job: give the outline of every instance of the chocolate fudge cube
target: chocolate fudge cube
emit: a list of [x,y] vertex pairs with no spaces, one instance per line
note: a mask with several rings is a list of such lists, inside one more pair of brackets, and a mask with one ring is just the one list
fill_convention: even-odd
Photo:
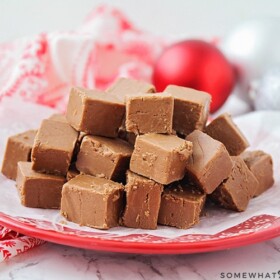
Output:
[[203,130],[205,126],[208,116],[209,112],[209,108],[211,100],[211,96],[207,93],[189,88],[172,85],[168,85],[164,91],[165,92],[171,94],[174,98],[173,129],[177,132],[182,135],[187,135],[195,130]]
[[117,97],[124,105],[126,101],[126,96],[131,95],[133,95],[139,93],[151,93],[155,92],[155,87],[152,85],[148,83],[142,81],[126,78],[118,78],[106,91],[109,93]]
[[188,162],[186,170],[186,178],[191,182],[200,187],[205,193],[210,194],[219,186],[221,182],[229,176],[233,166],[233,164],[229,154],[224,145],[220,142],[212,138],[206,134],[198,130],[196,130],[188,135],[185,139],[193,143],[193,153]]
[[125,124],[127,132],[132,132],[136,134],[155,133],[161,133],[172,134],[172,120],[173,116],[174,100],[172,96],[167,94],[157,94],[147,94],[131,96],[127,97],[126,110],[126,120]]
[[120,139],[113,139],[97,136],[85,136],[83,139],[77,159],[76,166],[78,170],[82,173],[110,179],[117,181],[122,181],[125,177],[126,170],[128,169],[129,165],[130,158],[133,150],[132,146],[128,143]]
[[33,165],[32,166],[33,170],[40,172],[53,174],[60,175],[66,175],[70,165],[73,153],[76,143],[78,135],[78,132],[73,129],[68,123],[59,121],[55,121],[47,119],[42,121],[41,125],[35,138],[34,144],[31,156]]
[[52,209],[56,209],[60,208],[61,197],[62,187],[65,182],[65,178],[61,176],[46,174],[39,173],[32,170],[32,162],[18,162],[18,170],[16,183],[21,202],[21,204],[27,207],[36,208]]
[[222,207],[236,211],[244,211],[247,207],[250,199],[254,196],[255,192],[258,188],[259,183],[256,178],[253,174],[249,169],[242,158],[238,156],[233,156],[232,160],[234,164],[232,171],[228,179],[221,183],[221,185],[211,194],[211,198],[217,203],[221,205]]
[[155,181],[162,184],[167,184],[184,178],[187,161],[192,153],[192,143],[173,135],[153,134],[147,134],[136,137],[135,148],[132,155],[130,163],[130,170]]
[[122,225],[133,228],[152,229],[156,229],[161,198],[161,194],[163,190],[163,185],[159,184],[154,181],[141,176],[134,173],[128,170],[127,175],[127,182],[125,186],[126,200],[126,206],[122,220]]
[[[155,92],[155,87],[152,85],[148,83],[141,81],[128,78],[119,78],[105,91],[112,95],[116,97],[123,105],[122,105],[125,111],[126,98],[127,96],[134,95],[140,93],[151,93]],[[124,116],[121,128],[125,130],[125,116]],[[129,133],[129,137],[132,133]],[[130,137],[133,139],[133,136]]]
[[248,141],[240,130],[233,121],[230,115],[226,113],[224,113],[215,119],[206,127],[205,131],[208,135],[217,140],[223,143],[227,149],[230,155],[235,156],[236,156],[242,153],[249,145]]
[[[75,162],[77,157],[77,155],[79,151],[79,149],[81,142],[82,138],[87,134],[83,132],[79,132],[78,139],[77,139],[75,148],[73,152],[72,161],[73,162]],[[48,118],[50,120],[59,121],[68,123],[66,119],[66,116],[62,114],[57,113],[52,115]],[[71,174],[71,171],[70,172]]]
[[56,113],[52,115],[47,119],[55,121],[67,122],[66,117],[65,115],[57,113]]
[[256,190],[254,196],[257,196],[261,194],[269,188],[274,185],[273,170],[273,164],[272,157],[268,154],[262,151],[247,151],[240,155],[241,156],[250,170],[255,176],[259,182],[259,186]]
[[206,200],[206,194],[200,191],[192,186],[182,185],[179,184],[174,186],[170,186],[165,189],[162,196],[159,214],[158,221],[159,224],[176,227],[182,229],[186,229],[191,227],[199,222],[199,219]]
[[37,132],[36,130],[28,130],[28,131],[12,136],[9,137],[7,141],[6,148],[3,161],[2,168],[1,172],[8,178],[14,180],[16,180],[17,172],[17,163],[20,161],[30,161],[31,152],[35,136]]
[[79,224],[85,226],[102,229],[106,229],[117,226],[123,206],[123,192],[124,188],[121,184],[102,178],[95,177],[87,175],[79,175],[69,181],[63,186],[61,204],[61,214],[68,220]]
[[76,130],[85,132],[89,134],[110,137],[117,137],[119,127],[121,126],[123,118],[125,113],[125,109],[122,102],[119,101],[116,97],[106,93],[96,90],[89,90],[81,88],[75,87],[71,89],[68,103],[66,117],[68,121]]

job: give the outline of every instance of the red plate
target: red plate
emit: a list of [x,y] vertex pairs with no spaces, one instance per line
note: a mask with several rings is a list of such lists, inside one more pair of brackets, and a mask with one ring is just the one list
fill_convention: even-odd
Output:
[[213,235],[198,235],[190,234],[171,239],[172,238],[161,237],[145,234],[133,234],[128,236],[122,237],[102,231],[97,233],[73,230],[68,228],[63,228],[56,230],[50,230],[51,226],[49,222],[40,222],[36,220],[26,219],[15,219],[0,212],[0,220],[1,224],[23,234],[60,244],[81,248],[104,251],[128,253],[157,254],[180,254],[206,252],[214,251],[243,246],[259,242],[280,236],[280,217],[267,215],[255,216],[248,220],[238,225]]

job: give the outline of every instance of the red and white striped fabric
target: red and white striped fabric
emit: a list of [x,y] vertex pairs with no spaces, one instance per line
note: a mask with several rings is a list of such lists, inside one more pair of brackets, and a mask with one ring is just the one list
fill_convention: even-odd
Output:
[[164,41],[136,28],[119,10],[105,6],[100,6],[92,12],[81,26],[74,30],[66,32],[43,33],[33,38],[20,39],[10,43],[0,44],[0,98],[4,96],[20,96],[27,100],[64,110],[70,85],[75,85],[90,88],[96,87],[102,89],[119,76],[125,76],[150,81],[152,69],[155,59],[164,46]]

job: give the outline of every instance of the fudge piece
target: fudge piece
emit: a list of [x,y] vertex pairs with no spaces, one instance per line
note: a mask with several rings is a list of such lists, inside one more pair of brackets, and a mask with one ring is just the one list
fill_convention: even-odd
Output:
[[32,162],[19,162],[18,165],[17,179],[16,182],[18,191],[20,196],[21,204],[27,207],[36,208],[52,209],[56,209],[60,208],[61,196],[62,189],[63,185],[66,181],[64,177],[60,176],[39,173],[32,170]]
[[268,154],[262,151],[247,151],[243,153],[242,152],[241,156],[250,170],[255,176],[257,179],[259,183],[259,185],[255,192],[254,196],[258,196],[269,188],[274,184],[273,171],[273,166],[272,157]]
[[36,130],[28,130],[28,131],[12,136],[9,137],[7,141],[6,148],[3,161],[2,168],[1,172],[8,178],[14,180],[16,180],[17,170],[17,163],[20,161],[30,161],[30,157],[32,148],[34,141],[35,136],[37,132]]
[[189,88],[172,85],[168,85],[164,91],[165,92],[171,94],[174,98],[174,106],[173,125],[173,129],[182,135],[187,135],[194,130],[203,130],[205,126],[208,116],[209,112],[209,108],[211,100],[211,96],[207,93]]
[[232,156],[233,166],[232,171],[228,179],[221,183],[219,187],[211,194],[211,198],[217,203],[223,207],[229,209],[236,211],[244,211],[247,207],[250,199],[254,196],[255,192],[258,188],[259,183],[256,178],[253,174],[249,169],[242,158],[238,156]]
[[102,177],[116,181],[120,181],[125,178],[125,173],[129,166],[129,161],[133,150],[132,146],[128,143],[120,139],[113,139],[97,136],[84,136],[77,159],[76,166],[79,171],[86,174],[93,175],[98,177]]
[[121,101],[125,104],[126,98],[126,96],[131,95],[133,95],[139,93],[151,93],[155,92],[155,88],[154,86],[150,84],[145,82],[127,78],[120,78],[116,80],[116,82],[111,85],[106,91],[111,94],[114,95]]
[[185,170],[188,159],[192,153],[192,143],[173,135],[153,134],[147,134],[136,137],[135,148],[132,155],[130,163],[130,170],[138,174],[142,175],[162,184],[168,184],[183,178],[185,174]]
[[206,194],[202,192],[194,187],[190,185],[183,185],[179,184],[174,186],[170,186],[165,189],[162,196],[159,214],[158,221],[159,224],[176,227],[182,229],[186,229],[191,227],[199,222],[199,218],[205,203],[206,198]]
[[78,175],[73,179],[64,184],[62,192],[61,207],[61,214],[68,220],[79,224],[85,226],[102,229],[107,229],[118,225],[120,214],[123,208],[123,192],[124,188],[121,184],[102,178],[95,177],[87,175]]
[[32,166],[33,170],[40,172],[53,174],[60,175],[66,175],[70,165],[73,153],[76,143],[78,135],[78,132],[73,129],[68,123],[59,121],[55,121],[47,119],[42,121],[41,125],[35,138],[34,144],[31,156],[33,165]]
[[208,194],[212,193],[219,185],[223,180],[227,178],[230,174],[233,164],[229,154],[224,145],[220,142],[212,138],[206,134],[198,130],[196,130],[188,135],[185,139],[193,143],[193,153],[188,162],[186,170],[186,178],[191,182],[199,186],[202,190]]
[[66,117],[65,115],[57,113],[56,113],[52,115],[47,119],[51,120],[65,122],[67,122]]
[[249,145],[248,141],[240,130],[233,121],[230,115],[226,113],[224,113],[215,119],[206,127],[205,131],[208,135],[217,140],[223,143],[227,149],[230,155],[235,156],[236,156],[242,153]]
[[72,163],[66,175],[66,177],[67,181],[68,181],[74,178],[81,173],[77,170],[77,169],[75,165],[75,164]]
[[[122,102],[124,110],[125,110],[126,97],[130,95],[134,95],[140,93],[151,93],[155,92],[155,87],[152,85],[148,83],[141,81],[128,78],[119,78],[105,91],[107,92],[115,97]],[[122,126],[121,126],[125,131],[125,115],[123,119]]]
[[126,206],[123,217],[121,222],[124,226],[133,228],[152,229],[156,229],[161,198],[161,194],[163,190],[163,185],[159,184],[154,181],[141,176],[134,173],[128,170],[127,175],[127,184],[125,185],[126,199]]
[[174,100],[172,96],[168,94],[159,93],[157,94],[141,94],[133,96],[128,96],[126,104],[126,120],[125,124],[127,132],[132,132],[136,134],[155,133],[161,133],[172,134],[172,123],[174,104]]
[[75,87],[71,89],[68,103],[66,116],[67,120],[76,130],[85,132],[90,134],[95,135],[110,137],[117,137],[119,127],[121,126],[123,118],[125,113],[125,109],[122,102],[118,100],[115,96],[96,90],[91,90]]

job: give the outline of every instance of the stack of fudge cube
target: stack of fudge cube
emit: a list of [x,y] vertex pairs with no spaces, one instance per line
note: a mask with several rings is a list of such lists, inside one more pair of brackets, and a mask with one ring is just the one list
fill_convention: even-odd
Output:
[[9,137],[3,162],[2,173],[16,182],[21,203],[28,207],[52,209],[61,209],[61,213],[67,220],[93,228],[106,229],[120,225],[133,228],[156,229],[158,224],[186,229],[198,223],[205,205],[206,198],[227,209],[242,211],[246,209],[251,198],[258,196],[273,185],[272,157],[262,151],[245,151],[249,145],[247,140],[228,114],[220,115],[206,126],[211,98],[207,93],[188,88],[170,85],[161,93],[156,93],[153,85],[143,82],[125,78],[120,78],[104,92],[76,87],[71,89],[66,115],[54,115],[47,119],[43,120],[38,131],[29,131]]

